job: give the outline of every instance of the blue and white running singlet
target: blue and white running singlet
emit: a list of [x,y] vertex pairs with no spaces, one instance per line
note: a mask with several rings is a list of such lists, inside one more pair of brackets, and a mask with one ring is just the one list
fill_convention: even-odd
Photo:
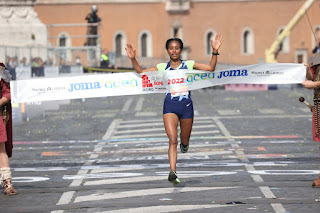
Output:
[[[193,104],[191,98],[191,93],[190,90],[187,94],[175,97],[171,96],[171,93],[166,93],[166,96],[164,101],[163,110],[163,114],[169,113],[173,113],[175,114],[181,119],[193,118],[194,116]],[[158,63],[157,67],[159,71],[171,70],[186,69],[193,69],[193,67],[194,61],[182,61],[181,65],[176,69],[171,68],[170,63],[171,62],[159,64]]]

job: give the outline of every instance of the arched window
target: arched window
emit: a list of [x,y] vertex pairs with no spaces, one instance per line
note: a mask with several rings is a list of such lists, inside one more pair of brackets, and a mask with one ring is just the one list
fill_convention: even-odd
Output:
[[143,57],[147,57],[147,34],[144,33],[141,37],[141,56]]
[[318,45],[319,48],[320,42],[320,26],[315,26],[314,29],[314,34],[312,34],[312,52],[315,53],[318,51],[320,50],[318,49],[319,50],[315,49]]
[[243,43],[244,47],[243,49],[244,53],[248,53],[248,41],[249,43],[248,39],[249,41],[249,36],[250,32],[249,31],[245,31],[244,36],[244,45]]
[[113,41],[113,47],[115,54],[116,57],[120,57],[124,55],[125,55],[125,48],[126,44],[127,40],[126,42],[126,37],[124,33],[125,32],[120,31],[116,31],[118,32],[115,32],[113,39],[114,43]]
[[65,47],[66,45],[66,39],[67,39],[65,35],[61,35],[61,37],[59,39],[59,46],[61,47]]
[[115,53],[116,51],[116,56],[119,57],[122,55],[122,50],[121,52],[122,48],[122,35],[120,34],[119,33],[116,37],[116,49]]
[[208,30],[205,34],[204,40],[205,44],[204,42],[205,51],[205,55],[210,56],[211,56],[212,52],[211,39],[214,39],[216,33],[212,30]]
[[138,43],[139,45],[139,56],[142,57],[151,57],[153,56],[152,43],[152,38],[151,33],[147,30],[143,30],[141,33],[140,31]]
[[[279,53],[288,53],[290,51],[289,44],[289,36],[285,37],[283,41],[280,43],[279,48]],[[277,34],[278,37],[282,32],[284,29],[284,27],[280,28]]]
[[57,44],[59,47],[63,47],[59,50],[59,60],[63,60],[62,59],[66,62],[68,62],[68,63],[72,61],[72,56],[71,51],[63,48],[64,47],[71,47],[71,41],[70,37],[67,32],[63,32],[59,34],[57,40]]
[[254,38],[252,30],[248,29],[246,29],[243,31],[242,38],[242,53],[246,55],[249,55],[254,54]]
[[183,33],[182,24],[178,21],[176,19],[172,25],[172,37],[177,38],[179,38],[183,40]]
[[210,54],[211,50],[212,52],[211,47],[211,40],[213,36],[214,35],[210,32],[207,36],[207,54]]

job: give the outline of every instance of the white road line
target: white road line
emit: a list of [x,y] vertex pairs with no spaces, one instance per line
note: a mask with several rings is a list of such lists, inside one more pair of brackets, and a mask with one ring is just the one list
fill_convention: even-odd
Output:
[[102,151],[102,147],[100,146],[96,146],[98,147],[95,147],[93,151],[96,152],[101,152]]
[[241,112],[238,110],[217,110],[220,115],[241,115]]
[[[213,204],[211,205],[171,205],[165,206],[163,205],[159,206],[141,207],[137,208],[123,209],[107,211],[99,212],[102,213],[137,213],[146,212],[159,213],[174,212],[178,212],[192,210],[209,209],[213,208],[230,207],[231,205],[224,205],[217,204]],[[233,206],[235,206],[236,205],[232,205]]]
[[160,139],[144,140],[130,140],[130,139],[127,141],[110,141],[107,143],[116,145],[127,144],[139,144],[147,142],[152,143],[164,143],[168,142],[168,139],[166,138],[158,138]]
[[69,192],[64,192],[61,197],[57,204],[55,205],[64,205],[70,203],[75,192],[76,191],[67,191]]
[[251,175],[251,176],[256,183],[260,183],[264,182],[261,176],[259,175]]
[[[82,181],[83,180],[78,180],[80,179],[76,180],[73,180],[71,184],[70,183],[69,187],[77,187],[81,185]],[[89,173],[88,172],[88,170],[79,170],[77,174],[77,175],[81,175]]]
[[133,100],[132,96],[131,98],[127,99],[127,100],[124,105],[121,111],[123,114],[123,112],[127,112],[128,111]]
[[109,114],[96,114],[91,116],[91,118],[101,118],[99,119],[104,118],[111,118],[115,117],[116,114],[115,113],[111,113]]
[[[180,154],[182,153],[178,152],[179,158],[180,159],[190,159],[190,157],[196,157],[194,158],[201,156],[219,155],[229,155],[233,153],[232,151],[210,151],[206,152],[199,152],[195,153],[191,152]],[[142,158],[151,159],[156,159],[160,158],[161,159],[169,156],[167,154],[163,155],[159,155],[151,154],[153,155],[145,156],[147,155],[142,156]],[[128,159],[128,160],[132,158],[133,159],[137,159],[139,158],[131,157],[125,157],[122,159]],[[190,149],[189,149],[190,151],[192,150]],[[110,160],[112,160],[111,158]]]
[[[257,183],[261,183],[264,182],[261,176],[259,175],[251,175],[252,179]],[[256,170],[253,165],[245,165],[246,168],[248,172],[256,171]]]
[[157,195],[162,194],[171,194],[189,192],[204,191],[217,190],[230,189],[241,188],[239,187],[193,187],[175,188],[169,187],[171,188],[158,188],[146,189],[130,191],[118,192],[108,193],[100,194],[102,193],[97,194],[78,196],[74,201],[74,203],[84,202],[91,201],[95,201],[112,199],[127,198],[145,196]]
[[271,108],[267,109],[259,109],[258,111],[263,114],[284,114],[284,111],[280,109],[274,108]]
[[[102,153],[125,153],[130,153],[135,152],[140,153],[144,153],[144,151],[155,151],[160,152],[162,151],[167,152],[168,149],[168,145],[166,144],[165,146],[161,146],[145,147],[138,147],[127,149],[119,150],[105,151],[99,152]],[[190,150],[200,149],[202,148],[206,150],[202,152],[206,153],[208,151],[213,149],[214,150],[220,151],[222,149],[226,149],[223,151],[232,151],[230,147],[230,149],[226,148],[221,148],[216,144],[193,144],[191,141],[190,146]],[[150,141],[145,141],[148,142]],[[197,153],[199,153],[198,151]]]
[[136,105],[135,110],[137,112],[141,111],[143,105],[144,99],[144,97],[139,97],[139,98]]
[[[136,124],[125,124],[128,122],[121,122],[121,123],[118,127],[118,129],[125,128],[134,128],[150,126],[150,125],[155,126],[164,126],[162,119],[161,122],[156,122],[154,121],[150,122],[150,120],[148,120],[146,121],[141,124],[140,122]],[[211,120],[205,121],[207,120],[203,120],[201,121],[194,121],[193,124],[196,125],[194,124],[199,124],[212,123],[212,121]]]
[[166,180],[166,177],[156,176],[145,176],[143,177],[139,177],[139,179],[130,177],[131,178],[123,178],[111,179],[107,179],[92,181],[88,181],[84,183],[84,186],[101,185],[113,184],[126,183],[133,183],[149,181]]
[[152,117],[158,116],[158,113],[156,112],[136,112],[135,115],[135,117],[151,117],[154,116]]
[[91,154],[89,157],[89,159],[94,159],[98,158],[99,155],[97,154]]
[[71,184],[70,183],[69,187],[77,187],[81,185],[83,180],[81,179],[75,179],[77,180],[73,180]]
[[102,138],[102,140],[109,140],[111,138],[115,131],[121,120],[120,119],[117,119],[113,120],[111,124],[109,126],[106,132]]
[[[131,122],[122,121],[118,127],[119,128],[131,128],[140,127],[144,127],[148,125],[157,126],[163,126],[163,120],[153,120],[147,119],[149,120],[131,120]],[[197,120],[193,122],[194,126],[196,124],[212,124],[212,120]],[[142,122],[143,121],[145,122]],[[128,124],[129,123],[131,124]]]
[[[147,129],[139,129],[131,130],[133,129],[128,130],[124,130],[116,131],[116,134],[130,133],[141,132],[146,132],[161,131],[165,131],[164,127],[160,128],[154,128],[149,125],[145,125],[143,126]],[[195,125],[191,128],[194,129],[201,129],[214,128],[218,127],[215,125]]]
[[[92,181],[86,181],[83,186],[101,185],[117,184],[124,183],[134,183],[143,182],[160,181],[166,181],[167,179],[167,172],[162,176],[151,176],[135,177],[111,179],[107,179]],[[179,175],[180,178],[183,177],[183,179],[193,178],[198,177],[202,177],[213,176],[213,174],[211,173],[209,174],[200,174],[189,176],[191,175]],[[228,175],[237,173],[235,172],[229,172]],[[217,171],[217,175],[220,175],[219,171],[218,173]],[[67,176],[69,177],[67,178],[73,178],[71,177]]]
[[[121,123],[150,123],[159,122],[163,122],[162,118],[158,118],[160,119],[156,119],[140,120],[130,120],[124,121]],[[194,122],[197,122],[201,120],[210,120],[213,118],[209,117],[195,117]]]
[[286,213],[287,212],[284,208],[282,204],[278,203],[272,203],[271,205],[275,211],[275,212],[280,213]]
[[[168,155],[167,154],[165,155],[155,155],[136,157],[116,157],[108,159],[103,159],[99,160],[99,163],[105,163],[118,162],[127,161],[146,160],[166,160],[168,159]],[[189,159],[187,160],[194,159],[199,159],[203,160],[206,159],[210,159],[209,156],[212,155],[222,155],[231,154],[234,152],[230,151],[219,151],[215,152],[211,152],[195,153],[184,153],[180,155],[179,154],[179,159]]]
[[[166,133],[164,132],[162,133],[146,134],[132,135],[134,134],[126,135],[118,135],[111,137],[114,139],[119,139],[132,138],[136,138],[153,137],[167,137]],[[218,130],[213,130],[211,131],[196,131],[192,132],[192,136],[196,135],[200,135],[202,136],[206,134],[216,134],[221,132]]]
[[272,192],[268,186],[261,186],[259,187],[261,191],[264,195],[266,198],[276,198],[274,194]]

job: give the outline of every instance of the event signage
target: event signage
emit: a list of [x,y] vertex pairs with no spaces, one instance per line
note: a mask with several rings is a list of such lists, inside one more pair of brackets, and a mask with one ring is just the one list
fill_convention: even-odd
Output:
[[306,70],[305,66],[301,64],[285,63],[272,63],[268,64],[260,64],[244,66],[223,70],[211,72],[194,70],[181,70],[155,71],[147,72],[140,74],[133,72],[106,74],[89,74],[78,76],[50,78],[41,78],[11,81],[11,98],[13,103],[17,103],[41,101],[87,98],[100,97],[130,95],[171,92],[173,96],[182,95],[189,91],[218,85],[229,84],[296,84],[301,83],[305,80],[306,74]]

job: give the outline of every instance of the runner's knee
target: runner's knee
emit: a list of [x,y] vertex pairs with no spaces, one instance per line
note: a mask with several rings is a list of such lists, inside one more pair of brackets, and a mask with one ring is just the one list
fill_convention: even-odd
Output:
[[169,145],[172,146],[177,146],[178,142],[177,137],[169,137]]

